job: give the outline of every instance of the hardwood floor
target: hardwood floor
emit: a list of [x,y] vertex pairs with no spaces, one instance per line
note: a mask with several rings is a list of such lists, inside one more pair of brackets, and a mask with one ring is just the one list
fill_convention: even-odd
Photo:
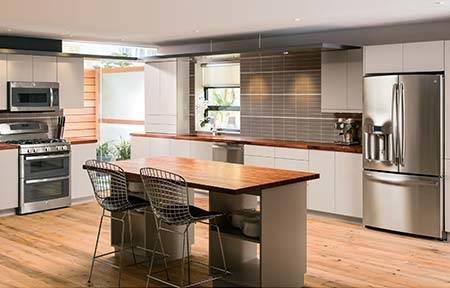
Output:
[[[308,271],[304,281],[308,287],[450,287],[450,243],[403,236],[363,228],[359,225],[341,220],[311,214],[308,218]],[[98,223],[100,210],[95,202],[69,208],[22,216],[13,216],[0,218],[0,287],[87,287],[87,280]],[[117,270],[98,262],[94,268],[93,287],[114,287],[117,282]],[[125,267],[122,283],[124,287],[145,287],[145,276],[147,268],[143,266]],[[207,230],[205,225],[199,225],[196,229],[196,242],[192,250],[195,257],[205,260],[207,253]],[[100,251],[109,251],[109,222],[103,230]],[[206,206],[205,199],[199,199],[197,205]],[[200,269],[194,269],[194,274],[198,276]]]

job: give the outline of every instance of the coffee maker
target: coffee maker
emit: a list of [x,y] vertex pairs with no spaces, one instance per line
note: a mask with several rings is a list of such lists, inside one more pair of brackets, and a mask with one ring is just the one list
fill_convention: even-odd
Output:
[[342,145],[356,145],[360,143],[359,141],[358,132],[359,126],[358,122],[351,118],[346,119],[342,118],[339,118],[337,122],[335,123],[335,127],[339,132],[339,140],[335,143]]

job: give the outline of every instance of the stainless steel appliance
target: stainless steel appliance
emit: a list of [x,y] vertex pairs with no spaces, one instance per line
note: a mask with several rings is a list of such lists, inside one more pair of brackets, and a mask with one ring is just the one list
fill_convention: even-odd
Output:
[[244,149],[242,144],[234,144],[220,143],[216,143],[212,146],[213,154],[213,161],[216,161],[232,163],[243,164],[244,162]]
[[339,130],[339,135],[340,139],[335,143],[342,145],[355,145],[359,144],[358,131],[359,125],[356,120],[355,120],[351,118],[346,119],[342,118],[339,118],[337,122],[335,124],[335,129]]
[[367,76],[364,80],[363,123],[364,168],[363,179],[363,225],[425,236],[444,238],[443,225],[443,132],[443,76],[439,74],[407,74],[401,75]]
[[71,205],[70,182],[70,144],[62,139],[52,139],[48,138],[48,127],[46,123],[42,122],[17,122],[15,123],[4,123],[0,124],[0,138],[1,142],[15,144],[19,144],[19,206],[18,213],[23,214],[62,207]]
[[13,82],[8,82],[8,102],[9,110],[13,112],[45,111],[59,111],[59,83],[47,82],[25,82],[15,81]]

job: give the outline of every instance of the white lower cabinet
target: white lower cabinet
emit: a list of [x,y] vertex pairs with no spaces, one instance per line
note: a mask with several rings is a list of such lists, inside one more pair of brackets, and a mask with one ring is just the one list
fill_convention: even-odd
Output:
[[93,192],[91,182],[87,173],[82,167],[87,160],[96,159],[96,151],[97,143],[91,143],[87,144],[79,144],[71,145],[71,199],[80,199],[89,197],[94,195]]
[[258,166],[270,168],[274,168],[275,164],[275,161],[273,157],[254,156],[252,155],[244,155],[244,164],[247,165]]
[[335,209],[335,173],[334,175],[335,152],[326,151],[310,150],[309,153],[309,172],[320,173],[320,178],[309,182],[307,199],[307,208],[309,209],[323,212],[334,213]]
[[185,157],[206,160],[212,160],[212,142],[182,140],[159,138],[133,136],[131,139],[131,159],[147,157],[170,156]]
[[157,138],[149,138],[149,157],[168,156],[172,155],[171,154],[170,147],[170,143],[171,139]]
[[190,157],[190,141],[186,140],[179,140],[171,139],[170,142],[170,154],[171,156],[182,157]]
[[361,218],[362,216],[362,173],[363,169],[362,164],[362,154],[335,152],[335,210],[336,214]]
[[190,141],[190,157],[193,158],[203,160],[212,160],[212,144],[211,142],[199,141]]
[[132,136],[131,139],[131,159],[141,158],[150,156],[149,155],[150,147],[150,138],[144,137],[138,137]]
[[301,160],[289,159],[275,158],[275,163],[274,167],[280,169],[294,170],[303,171],[309,171],[309,165],[308,161]]
[[0,180],[2,187],[1,191],[2,194],[0,200],[0,210],[13,209],[18,207],[18,149],[13,149],[9,150],[0,150],[0,163],[4,163],[4,167],[8,167],[7,169],[3,168],[0,176]]

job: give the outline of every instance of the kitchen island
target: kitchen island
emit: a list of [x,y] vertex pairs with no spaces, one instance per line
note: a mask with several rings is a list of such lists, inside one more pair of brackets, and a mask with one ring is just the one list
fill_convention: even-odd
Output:
[[[295,171],[276,169],[179,157],[163,157],[133,159],[114,162],[123,168],[129,181],[139,181],[139,170],[143,167],[150,167],[169,171],[183,176],[190,188],[196,188],[209,191],[209,206],[211,210],[222,211],[228,213],[240,209],[257,208],[259,199],[255,196],[260,196],[261,228],[261,235],[259,239],[246,237],[231,227],[226,218],[218,221],[222,232],[224,247],[228,268],[233,274],[225,281],[240,286],[300,287],[304,285],[304,274],[306,270],[306,197],[307,181],[319,178],[319,174]],[[209,260],[211,265],[221,266],[216,230],[211,229],[209,234]],[[169,246],[165,252],[178,254],[173,241],[167,240]],[[146,247],[150,247],[148,241],[144,241]],[[144,225],[150,229],[150,224]],[[150,238],[145,233],[143,237]]]

